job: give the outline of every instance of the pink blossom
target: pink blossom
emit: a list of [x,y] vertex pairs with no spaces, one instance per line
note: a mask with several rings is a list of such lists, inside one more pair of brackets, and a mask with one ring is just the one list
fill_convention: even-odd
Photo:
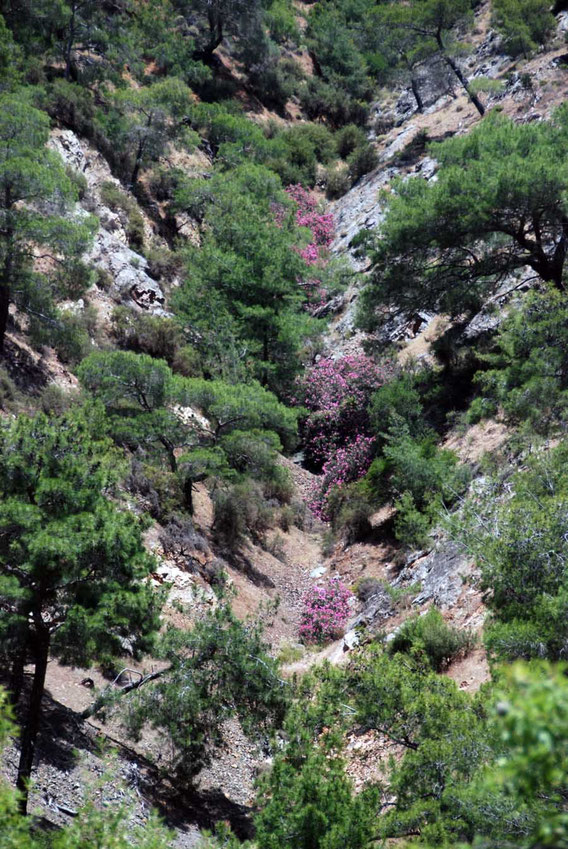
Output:
[[341,634],[349,616],[349,600],[351,596],[351,592],[339,578],[331,578],[326,585],[312,587],[306,594],[304,598],[304,607],[299,632],[302,639],[306,642],[316,643],[336,638]]
[[314,486],[312,500],[309,507],[316,516],[324,521],[329,521],[329,498],[333,489],[358,480],[366,474],[373,458],[374,437],[357,434],[353,441],[333,452],[323,467],[323,473]]
[[[333,237],[334,224],[332,214],[319,213],[317,199],[308,191],[299,184],[287,187],[286,192],[296,205],[295,219],[298,226],[308,229],[311,235],[311,242],[304,247],[298,247],[297,251],[308,266],[322,268],[327,264],[329,248]],[[298,283],[304,290],[306,297],[305,309],[311,312],[326,302],[328,293],[318,280],[315,288],[310,285],[310,281],[306,281],[300,279]],[[273,209],[274,220],[278,226],[282,226],[286,212],[284,207],[275,205]]]

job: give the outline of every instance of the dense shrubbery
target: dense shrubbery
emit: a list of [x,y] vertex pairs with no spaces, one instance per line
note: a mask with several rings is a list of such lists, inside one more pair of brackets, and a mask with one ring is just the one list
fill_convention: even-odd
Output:
[[544,43],[555,27],[555,21],[547,0],[493,0],[493,19],[497,29],[503,36],[505,48],[512,56],[522,55],[526,57],[540,45]]
[[490,368],[478,374],[477,379],[487,404],[502,405],[505,414],[515,423],[526,423],[537,432],[545,434],[565,423],[568,407],[568,366],[566,332],[568,313],[568,300],[565,293],[551,288],[545,291],[529,293],[517,307],[513,309],[502,325],[497,336],[495,352],[484,357]]
[[545,451],[536,451],[526,458],[524,469],[514,474],[510,480],[497,477],[471,496],[460,519],[456,519],[456,532],[478,559],[482,574],[482,583],[492,615],[487,634],[487,644],[495,656],[509,658],[546,657],[556,660],[566,657],[568,642],[565,616],[568,599],[567,545],[568,533],[566,526],[568,481],[566,470],[567,444],[562,442],[558,447]]
[[417,659],[424,655],[434,671],[441,672],[452,660],[472,647],[472,636],[466,631],[455,628],[447,624],[437,609],[433,607],[426,614],[408,619],[395,634],[388,646],[389,653],[410,653]]
[[339,578],[332,578],[326,584],[313,586],[307,593],[304,599],[304,607],[299,632],[302,639],[306,642],[320,643],[339,638],[348,619],[350,591]]

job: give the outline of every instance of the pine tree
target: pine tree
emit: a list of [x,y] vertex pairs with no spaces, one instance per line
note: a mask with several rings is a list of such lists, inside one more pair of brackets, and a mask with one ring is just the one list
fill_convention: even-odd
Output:
[[[224,725],[229,718],[237,718],[246,733],[252,738],[266,740],[273,728],[281,723],[288,701],[288,686],[279,676],[278,662],[268,655],[269,646],[264,642],[262,620],[241,622],[233,613],[226,599],[221,598],[215,608],[196,621],[192,628],[182,631],[170,626],[157,645],[157,653],[166,663],[165,667],[147,675],[133,685],[128,685],[114,701],[120,706],[124,702],[123,719],[127,730],[134,739],[138,739],[145,728],[154,728],[171,741],[168,769],[184,781],[191,781],[211,759],[212,752],[222,744]],[[113,699],[113,693],[104,693],[83,716],[91,715]]]
[[477,96],[470,88],[467,80],[455,58],[456,43],[453,32],[457,26],[467,24],[471,16],[471,0],[416,0],[408,4],[401,4],[394,0],[386,12],[390,26],[403,32],[414,34],[415,39],[410,56],[417,51],[425,56],[438,54],[454,75],[481,116],[485,115],[485,108]]
[[[111,434],[118,443],[134,450],[163,452],[172,472],[180,475],[185,497],[185,508],[191,513],[193,509],[192,492],[194,483],[214,475],[225,476],[229,469],[228,462],[229,446],[223,442],[230,433],[246,431],[258,441],[258,432],[277,433],[286,448],[294,445],[297,432],[297,413],[279,402],[275,396],[257,383],[231,385],[219,380],[209,381],[199,378],[182,378],[173,374],[166,362],[146,355],[127,352],[98,353],[88,356],[79,367],[79,377],[84,387],[103,404],[109,417]],[[198,409],[203,415],[195,414]]]
[[136,654],[149,648],[149,639],[158,624],[159,599],[143,580],[153,568],[153,560],[144,550],[139,523],[135,516],[118,508],[114,495],[121,468],[119,457],[105,433],[105,423],[100,407],[70,412],[61,418],[48,418],[41,414],[31,418],[23,416],[0,430],[0,624],[4,647],[12,661],[11,691],[14,702],[21,694],[24,666],[29,660],[35,665],[29,706],[23,727],[17,785],[22,794],[21,810],[26,811],[28,787],[42,711],[42,699],[50,653],[67,662],[82,665],[120,655],[127,648]]
[[[10,304],[14,303],[30,316],[31,321],[58,327],[57,316],[53,303],[54,295],[77,296],[88,283],[88,275],[80,260],[94,233],[95,221],[91,217],[73,221],[64,216],[66,209],[77,197],[77,190],[68,176],[60,157],[46,148],[49,126],[48,116],[28,104],[24,95],[2,94],[0,98],[0,354],[3,349]],[[40,256],[44,270],[39,271],[37,266]]]
[[427,182],[418,178],[398,183],[391,198],[374,258],[373,282],[365,292],[361,320],[370,325],[375,321],[373,307],[378,304],[393,303],[404,309],[436,309],[456,315],[479,308],[484,298],[509,275],[529,266],[540,279],[562,290],[568,242],[566,143],[568,136],[568,109],[561,107],[550,122],[519,125],[498,114],[491,115],[468,135],[433,146],[432,151],[440,164],[437,181]]

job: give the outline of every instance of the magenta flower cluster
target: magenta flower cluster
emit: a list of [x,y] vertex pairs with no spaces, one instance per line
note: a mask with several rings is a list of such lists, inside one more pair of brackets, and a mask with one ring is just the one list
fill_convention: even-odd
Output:
[[322,469],[322,475],[316,482],[310,507],[319,518],[328,521],[328,499],[333,489],[360,479],[367,471],[373,456],[373,439],[369,434],[369,422],[367,410],[372,394],[389,379],[392,369],[389,365],[379,366],[370,357],[360,354],[335,359],[325,358],[306,371],[297,384],[297,402],[301,403],[310,411],[303,424],[303,437],[306,459],[311,466]]
[[299,184],[287,186],[286,192],[295,202],[297,206],[296,213],[296,222],[298,226],[307,228],[311,231],[312,241],[306,250],[308,256],[312,257],[312,264],[317,263],[322,257],[331,244],[333,237],[333,216],[329,214],[323,214],[318,211],[318,201],[311,193]]
[[319,643],[335,639],[341,636],[349,616],[349,600],[352,594],[342,581],[338,578],[331,578],[326,584],[314,586],[306,593],[299,632],[302,640],[307,643]]
[[357,407],[365,407],[370,399],[370,395],[383,385],[388,376],[388,371],[384,366],[379,366],[369,357],[363,354],[356,354],[335,359],[323,358],[305,373],[300,383],[303,405],[313,412],[323,410],[337,413],[348,396]]
[[307,370],[297,382],[297,394],[294,400],[307,408],[310,412],[304,423],[303,432],[307,459],[310,465],[321,468],[335,449],[355,439],[356,435],[366,435],[368,431],[367,407],[374,392],[388,380],[392,370],[390,366],[380,366],[364,354],[350,355],[336,359],[324,358]]
[[[306,246],[297,250],[308,266],[323,268],[327,262],[327,255],[333,236],[333,216],[329,214],[323,214],[319,212],[317,199],[301,185],[297,184],[286,188],[286,193],[296,202],[296,224],[309,230],[311,234],[311,242]],[[328,294],[320,279],[316,277],[298,281],[304,290],[306,301],[306,309],[311,312],[326,302]]]
[[353,441],[334,451],[323,467],[323,473],[314,487],[312,499],[309,505],[313,513],[323,521],[329,521],[331,517],[329,513],[329,499],[332,492],[336,487],[341,488],[347,484],[359,480],[366,474],[373,459],[374,437],[357,434]]

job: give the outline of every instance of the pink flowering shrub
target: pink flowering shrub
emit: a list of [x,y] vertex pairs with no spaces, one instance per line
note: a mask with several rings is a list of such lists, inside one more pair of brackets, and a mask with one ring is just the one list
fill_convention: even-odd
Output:
[[303,404],[309,411],[302,425],[305,458],[309,466],[322,472],[314,487],[310,504],[313,513],[324,521],[330,521],[329,498],[334,489],[356,481],[365,475],[373,459],[374,439],[370,434],[370,424],[367,410],[372,396],[391,376],[392,369],[390,365],[377,365],[370,357],[361,354],[347,356],[333,360],[329,358],[323,359],[306,371],[302,378],[298,380],[296,402]]
[[318,211],[318,203],[315,196],[298,184],[286,187],[286,193],[297,203],[296,222],[298,226],[305,227],[311,231],[313,241],[309,247],[313,247],[312,255],[317,262],[321,255],[321,249],[329,249],[333,236],[333,216],[329,214],[323,214]]
[[303,404],[310,410],[338,410],[347,397],[351,397],[357,406],[366,406],[370,399],[371,394],[383,385],[388,375],[385,368],[376,364],[371,358],[363,354],[345,356],[337,359],[323,358],[307,371],[300,384],[303,397]]
[[323,466],[323,473],[314,486],[310,508],[315,515],[324,521],[330,521],[329,508],[329,498],[335,486],[341,488],[347,484],[361,479],[367,472],[373,459],[374,437],[357,434],[353,440],[344,446],[335,450]]
[[368,433],[369,423],[367,409],[373,393],[383,385],[390,376],[390,366],[378,366],[371,358],[362,354],[348,356],[333,360],[329,358],[323,359],[307,370],[297,384],[297,401],[305,406],[310,412],[303,425],[306,460],[312,467],[321,468],[335,450]]
[[327,584],[313,587],[307,592],[304,598],[304,608],[299,630],[300,636],[305,643],[319,643],[335,639],[341,635],[349,616],[349,600],[351,596],[351,592],[339,578],[331,578]]
[[[323,268],[327,262],[327,253],[333,237],[333,216],[329,214],[323,214],[318,211],[318,203],[311,193],[299,185],[288,186],[286,192],[296,203],[295,221],[298,226],[306,228],[311,232],[311,241],[307,246],[297,249],[300,255],[308,266]],[[312,278],[298,281],[305,294],[306,308],[310,312],[327,302],[328,294],[320,279]],[[273,211],[276,224],[281,227],[284,219],[285,210],[281,207],[275,207]]]

